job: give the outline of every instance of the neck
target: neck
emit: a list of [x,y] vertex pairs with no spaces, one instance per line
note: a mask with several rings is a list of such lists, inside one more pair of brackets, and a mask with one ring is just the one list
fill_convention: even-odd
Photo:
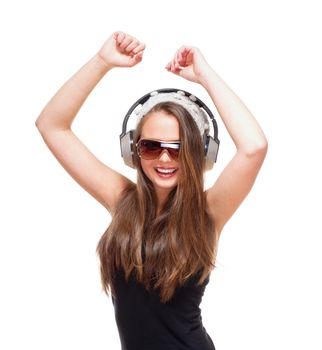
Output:
[[166,189],[155,188],[157,200],[157,215],[159,215],[167,199],[170,192],[170,190]]

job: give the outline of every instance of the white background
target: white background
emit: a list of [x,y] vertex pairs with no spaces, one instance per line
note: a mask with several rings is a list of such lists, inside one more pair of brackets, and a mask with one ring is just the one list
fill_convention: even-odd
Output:
[[[269,140],[269,151],[261,172],[251,193],[225,228],[220,243],[217,269],[213,272],[201,305],[204,325],[215,343],[217,350],[322,349],[321,224],[321,65],[321,12],[316,1],[251,0],[199,1],[70,1],[14,1],[0,3],[1,64],[0,69],[1,214],[0,229],[0,348],[5,350],[32,349],[120,350],[112,303],[101,290],[96,244],[110,222],[107,211],[76,183],[59,164],[47,148],[34,123],[45,104],[63,83],[97,52],[107,37],[115,30],[127,31],[147,44],[143,62],[135,68],[114,70],[104,78],[87,100],[73,124],[73,130],[96,156],[119,171],[134,178],[134,172],[121,163],[118,138],[124,114],[135,100],[148,91],[163,87],[179,87],[194,93],[214,109],[202,88],[167,72],[164,67],[181,44],[198,46],[216,71],[241,98],[260,122]],[[234,148],[221,122],[219,122],[221,146],[217,165],[206,179],[207,187],[213,182],[233,154]]]

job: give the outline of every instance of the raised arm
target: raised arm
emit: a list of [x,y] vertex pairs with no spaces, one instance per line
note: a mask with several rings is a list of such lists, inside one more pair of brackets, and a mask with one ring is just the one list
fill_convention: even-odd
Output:
[[207,91],[214,103],[220,116],[236,147],[236,153],[220,175],[213,186],[207,192],[207,201],[210,212],[215,220],[216,228],[219,233],[247,195],[252,187],[263,162],[267,151],[267,140],[260,126],[251,113],[239,98],[227,85],[210,66],[206,61],[198,48],[183,46],[176,53],[174,57],[166,66],[167,70],[184,78],[202,85]]
[[65,169],[80,185],[106,208],[112,212],[119,197],[124,188],[130,183],[128,179],[104,164],[92,154],[89,150],[79,139],[71,129],[72,123],[79,110],[93,89],[108,71],[115,67],[132,67],[141,61],[145,45],[133,37],[122,32],[115,32],[108,39],[97,53],[75,74],[62,86],[45,107],[35,123],[45,142],[50,150]]

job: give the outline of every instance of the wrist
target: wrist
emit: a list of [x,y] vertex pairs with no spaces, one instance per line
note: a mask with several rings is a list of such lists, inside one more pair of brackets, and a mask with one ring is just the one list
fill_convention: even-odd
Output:
[[215,71],[209,66],[209,67],[202,72],[198,77],[198,80],[201,85],[206,88],[209,85],[216,75]]
[[106,61],[101,55],[99,51],[94,57],[95,60],[99,68],[106,73],[114,67],[111,63],[107,62]]

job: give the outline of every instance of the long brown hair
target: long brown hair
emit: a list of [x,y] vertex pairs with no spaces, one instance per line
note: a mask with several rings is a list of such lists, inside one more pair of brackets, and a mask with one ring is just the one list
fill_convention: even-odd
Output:
[[[127,280],[133,271],[137,281],[143,283],[146,289],[159,288],[161,301],[166,302],[171,299],[177,287],[183,285],[190,276],[198,274],[198,284],[202,284],[215,266],[215,260],[218,242],[214,225],[207,212],[203,177],[205,164],[203,144],[197,125],[185,108],[172,102],[164,102],[155,106],[149,113],[161,111],[176,117],[179,123],[179,130],[181,145],[179,156],[181,174],[177,186],[171,191],[161,212],[157,216],[157,200],[153,185],[143,171],[135,148],[134,151],[134,160],[137,170],[137,184],[131,184],[123,193],[122,197],[119,201],[110,225],[101,238],[97,246],[97,252],[99,256],[102,286],[108,296],[110,291],[115,297],[115,288],[113,278],[118,269],[123,269]],[[134,138],[134,148],[140,137],[146,115],[136,128]]]

